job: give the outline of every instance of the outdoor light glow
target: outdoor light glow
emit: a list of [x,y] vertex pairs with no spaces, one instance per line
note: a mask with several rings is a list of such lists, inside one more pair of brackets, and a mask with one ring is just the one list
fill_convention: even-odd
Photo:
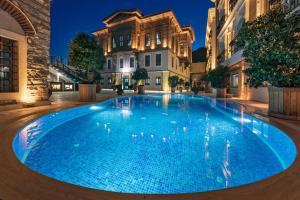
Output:
[[90,109],[93,110],[101,110],[103,108],[99,106],[91,106]]

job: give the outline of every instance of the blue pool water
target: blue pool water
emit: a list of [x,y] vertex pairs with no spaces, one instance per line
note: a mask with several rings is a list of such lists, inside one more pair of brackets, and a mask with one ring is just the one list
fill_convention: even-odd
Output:
[[131,193],[156,194],[167,194],[200,192],[228,188],[255,182],[277,174],[289,167],[294,161],[296,154],[295,145],[289,137],[276,128],[244,113],[241,105],[230,101],[213,99],[206,97],[182,95],[148,95],[144,96],[123,97],[96,104],[66,110],[41,117],[26,125],[16,136],[13,143],[13,148],[19,160],[33,170],[52,178],[69,183],[86,187],[109,191]]

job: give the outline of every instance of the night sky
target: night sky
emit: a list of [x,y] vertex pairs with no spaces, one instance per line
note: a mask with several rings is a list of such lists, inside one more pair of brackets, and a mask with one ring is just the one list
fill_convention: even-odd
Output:
[[104,27],[102,23],[102,19],[116,11],[122,9],[139,8],[144,15],[152,14],[158,12],[170,9],[174,11],[181,25],[190,24],[194,27],[196,39],[196,41],[193,45],[193,49],[204,46],[207,17],[208,8],[213,6],[213,3],[209,0],[52,0],[51,17],[51,55],[56,56],[61,56],[67,59],[68,51],[68,45],[70,41],[77,33],[82,32],[90,33],[95,30]]

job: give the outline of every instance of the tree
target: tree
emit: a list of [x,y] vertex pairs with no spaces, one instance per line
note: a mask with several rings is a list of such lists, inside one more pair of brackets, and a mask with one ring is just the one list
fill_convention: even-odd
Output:
[[104,57],[102,48],[97,43],[96,39],[93,37],[85,33],[79,33],[71,42],[69,46],[69,61],[70,65],[74,66],[86,71],[86,73],[91,72],[96,73],[100,73],[99,70],[101,70],[105,61],[105,57]]
[[233,43],[235,47],[244,49],[243,54],[247,63],[249,63],[249,68],[245,69],[245,73],[248,77],[248,82],[251,87],[260,87],[265,81],[275,87],[300,87],[300,43],[299,45],[300,37],[300,14],[287,15],[283,10],[281,6],[277,6],[277,7],[266,14],[266,15],[258,17],[256,20],[247,22],[241,29],[235,42]]
[[229,80],[229,74],[228,67],[220,66],[208,72],[208,74],[202,79],[204,80],[211,83],[211,86],[214,88],[226,88],[228,84]]
[[168,79],[169,86],[171,87],[171,90],[174,94],[176,86],[179,84],[179,77],[175,75],[174,76],[170,76]]
[[[136,82],[142,82],[140,81],[145,80],[149,78],[147,70],[144,68],[137,68],[135,72],[133,74],[132,79],[138,81]],[[141,83],[137,83],[139,84]]]
[[143,84],[140,83],[142,82],[140,81],[145,80],[149,78],[147,70],[144,68],[139,68],[139,66],[133,74],[132,77],[133,80],[136,80],[138,87],[138,94],[143,94],[145,93]]

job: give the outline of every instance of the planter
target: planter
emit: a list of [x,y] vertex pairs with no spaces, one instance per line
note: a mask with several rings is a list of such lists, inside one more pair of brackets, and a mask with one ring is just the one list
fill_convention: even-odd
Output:
[[138,94],[145,94],[144,85],[139,85],[138,88]]
[[175,93],[176,89],[177,88],[173,87],[171,89],[171,93]]
[[226,88],[215,88],[215,94],[216,98],[226,98],[226,93],[227,95]]
[[286,88],[270,87],[268,88],[269,92],[269,115],[276,117],[287,119],[298,120],[300,120],[300,88]]
[[80,101],[85,102],[92,101],[96,100],[96,85],[94,84],[79,84],[79,97]]

